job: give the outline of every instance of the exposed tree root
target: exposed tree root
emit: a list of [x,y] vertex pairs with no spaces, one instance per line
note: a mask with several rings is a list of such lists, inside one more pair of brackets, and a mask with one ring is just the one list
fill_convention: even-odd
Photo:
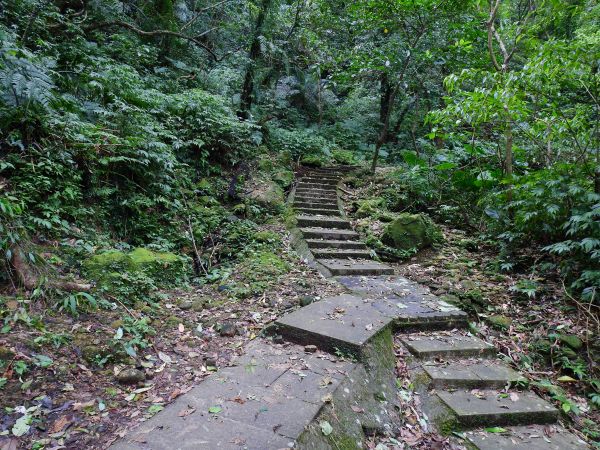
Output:
[[[40,284],[40,277],[26,260],[23,251],[19,248],[13,245],[12,254],[11,265],[20,282],[25,289],[30,290],[36,289]],[[47,287],[67,291],[89,292],[92,288],[92,284],[83,283],[67,280],[48,280],[45,284]]]

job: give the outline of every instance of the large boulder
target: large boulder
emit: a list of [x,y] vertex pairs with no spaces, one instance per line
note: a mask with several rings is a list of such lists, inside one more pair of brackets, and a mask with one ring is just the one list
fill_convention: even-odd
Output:
[[255,185],[248,195],[249,198],[261,206],[271,210],[278,210],[284,203],[285,199],[283,190],[276,182],[269,180],[263,180]]
[[381,238],[382,242],[387,245],[396,249],[409,251],[414,249],[418,250],[432,245],[432,243],[441,238],[441,234],[439,230],[429,217],[423,214],[416,214],[402,213],[393,221],[387,225]]
[[140,272],[152,279],[159,285],[165,285],[178,282],[186,279],[190,267],[187,260],[173,253],[152,251],[145,248],[137,248],[127,253],[114,250],[94,255],[87,259],[83,264],[84,271],[89,278],[99,282],[110,282],[117,274]]

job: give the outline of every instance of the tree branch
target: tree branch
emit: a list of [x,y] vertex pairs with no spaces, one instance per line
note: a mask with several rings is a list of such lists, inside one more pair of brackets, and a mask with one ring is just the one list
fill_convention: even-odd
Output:
[[212,58],[216,62],[220,61],[219,57],[205,44],[200,41],[195,37],[188,36],[178,32],[167,30],[161,30],[145,31],[140,29],[129,23],[120,21],[116,21],[112,22],[106,22],[95,24],[87,28],[86,31],[91,31],[99,29],[114,27],[119,27],[128,29],[139,35],[151,37],[154,36],[171,36],[180,38],[191,42],[205,50]]

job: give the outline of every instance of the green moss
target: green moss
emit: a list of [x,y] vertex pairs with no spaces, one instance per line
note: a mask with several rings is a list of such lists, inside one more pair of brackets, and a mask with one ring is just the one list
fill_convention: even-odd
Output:
[[506,316],[502,315],[492,315],[487,318],[487,320],[490,324],[496,328],[501,329],[508,329],[512,323],[512,319]]
[[402,213],[392,222],[387,226],[381,238],[382,242],[391,247],[402,250],[421,249],[430,246],[435,242],[441,239],[441,233],[429,217],[423,214],[414,214]]
[[249,194],[248,197],[259,205],[269,210],[279,212],[284,203],[284,193],[281,187],[273,181],[269,180],[261,181]]
[[117,283],[124,273],[141,274],[149,278],[158,285],[167,285],[184,281],[189,273],[189,266],[186,260],[173,253],[165,252],[156,252],[143,248],[137,248],[128,253],[116,251],[110,251],[92,256],[82,263],[87,277],[103,285],[111,285]]
[[583,347],[583,343],[581,339],[577,336],[575,335],[559,335],[559,338],[560,342],[565,344],[574,350],[578,350],[582,348]]
[[301,161],[300,161],[302,165],[310,167],[321,167],[325,166],[328,162],[328,160],[325,156],[321,155],[306,155],[302,157]]
[[335,162],[339,164],[350,165],[356,164],[357,160],[353,152],[346,150],[337,149],[332,151],[332,157]]
[[357,210],[355,214],[357,218],[365,218],[369,217],[378,218],[381,213],[384,206],[383,199],[379,198],[372,198],[374,199],[361,200],[357,202],[358,206]]
[[282,241],[279,234],[271,231],[265,230],[267,231],[260,231],[254,234],[254,240],[257,242],[267,244],[275,244],[280,245]]

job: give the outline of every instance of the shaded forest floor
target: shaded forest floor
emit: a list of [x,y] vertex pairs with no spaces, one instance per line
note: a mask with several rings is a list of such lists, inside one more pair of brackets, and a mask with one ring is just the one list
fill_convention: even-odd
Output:
[[[95,311],[72,317],[62,314],[52,314],[40,303],[11,300],[9,306],[20,319],[13,322],[10,333],[0,334],[1,357],[12,362],[3,373],[7,379],[2,391],[0,422],[0,448],[61,448],[86,449],[103,448],[125,434],[125,430],[161,411],[165,406],[213,372],[228,365],[232,358],[243,353],[244,344],[257,336],[267,323],[303,302],[307,302],[340,292],[340,286],[327,280],[304,264],[290,249],[287,234],[281,225],[266,225],[261,227],[285,237],[283,254],[279,255],[290,267],[287,273],[258,286],[262,290],[261,295],[239,298],[240,288],[257,288],[256,281],[246,270],[234,267],[230,278],[218,283],[160,292],[163,299],[159,307],[137,310],[133,308]],[[123,353],[119,344],[122,339],[135,339],[141,350],[134,358]],[[28,417],[27,424],[18,421],[23,417]]]

